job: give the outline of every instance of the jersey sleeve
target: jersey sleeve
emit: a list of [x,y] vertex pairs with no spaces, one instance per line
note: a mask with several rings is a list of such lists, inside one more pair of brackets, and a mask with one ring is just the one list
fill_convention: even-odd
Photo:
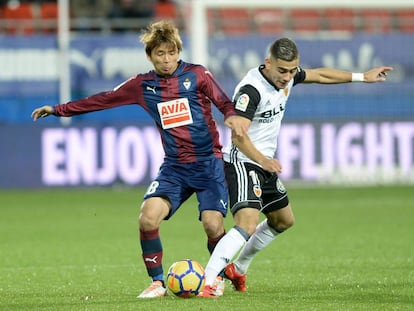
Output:
[[203,78],[201,81],[205,87],[203,87],[205,94],[214,104],[223,115],[225,119],[231,116],[236,115],[234,108],[230,99],[222,87],[218,82],[211,72],[202,66],[198,66],[203,70],[202,76]]
[[112,90],[98,93],[78,100],[71,101],[67,103],[54,106],[54,115],[59,116],[68,117],[86,113],[108,109],[131,104],[139,104],[140,99],[139,86],[139,80],[135,77],[127,80]]
[[257,89],[253,86],[248,84],[241,87],[234,96],[233,99],[235,109],[238,115],[242,116],[250,120],[252,120],[258,105],[259,105],[261,98],[260,94]]

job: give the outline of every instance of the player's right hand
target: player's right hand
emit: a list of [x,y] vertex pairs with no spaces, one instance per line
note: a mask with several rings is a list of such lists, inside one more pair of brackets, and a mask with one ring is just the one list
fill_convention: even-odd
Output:
[[265,160],[260,163],[263,169],[269,172],[274,173],[280,174],[282,171],[282,167],[278,159],[272,158],[266,158]]
[[31,116],[33,119],[33,121],[37,121],[39,118],[43,118],[53,114],[53,107],[51,106],[46,105],[35,109],[32,113]]

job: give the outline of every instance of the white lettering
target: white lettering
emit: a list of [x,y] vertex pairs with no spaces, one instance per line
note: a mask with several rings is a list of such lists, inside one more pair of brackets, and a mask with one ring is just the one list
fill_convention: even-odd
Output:
[[119,134],[118,149],[118,165],[120,177],[122,180],[129,184],[135,184],[140,182],[145,175],[147,168],[147,159],[144,143],[143,145],[144,140],[139,129],[132,127],[127,127]]
[[315,158],[316,154],[315,149],[316,146],[315,141],[315,132],[314,127],[310,124],[303,124],[300,129],[301,135],[301,144],[300,171],[301,176],[305,179],[317,179],[318,175],[315,164]]
[[143,138],[145,141],[143,142],[147,148],[147,155],[150,162],[150,169],[149,167],[150,175],[150,179],[154,179],[158,173],[160,167],[163,161],[165,155],[162,147],[161,140],[159,136],[159,133],[157,129],[153,127],[144,127],[142,130]]
[[384,123],[380,125],[372,123],[368,123],[365,127],[365,143],[366,165],[368,169],[369,173],[374,174],[378,171],[382,171],[383,174],[392,169],[393,163],[393,154],[392,137],[392,133],[391,128],[389,123]]
[[74,185],[84,183],[90,185],[95,183],[95,175],[97,164],[97,138],[96,129],[88,128],[81,130],[75,128],[67,129],[66,151],[67,175],[69,184]]
[[42,181],[47,185],[64,185],[66,181],[65,170],[64,163],[65,165],[65,151],[63,150],[63,146],[65,139],[65,129],[58,129],[50,128],[52,129],[47,129],[42,132],[41,142],[42,148]]
[[355,123],[349,123],[340,128],[337,137],[337,153],[338,169],[344,173],[352,169],[361,168],[363,164],[363,151],[360,145],[363,131],[361,124]]
[[[414,143],[414,122],[374,122],[364,123],[354,122],[342,124],[327,123],[322,125],[309,123],[301,124],[286,123],[282,126],[277,157],[283,166],[282,180],[309,180],[335,182],[372,182],[413,181]],[[151,126],[139,128],[130,126],[123,128],[106,127],[102,129],[88,128],[52,128],[43,130],[41,138],[42,154],[42,180],[45,185],[63,186],[68,185],[107,185],[118,181],[133,185],[145,185],[156,176],[164,157],[161,141],[157,129]],[[220,139],[226,143],[230,138],[230,130],[220,126]]]
[[277,156],[283,168],[283,178],[288,179],[294,177],[294,172],[295,164],[299,159],[300,154],[299,149],[299,141],[298,141],[300,129],[299,125],[291,124],[285,124],[281,129],[279,139],[279,146]]
[[413,147],[414,131],[414,122],[396,122],[393,127],[393,131],[396,136],[398,151],[398,162],[400,166],[401,174],[407,176],[413,176],[413,161],[414,151]]
[[117,171],[116,166],[116,153],[115,151],[117,147],[117,134],[115,129],[110,127],[102,129],[101,151],[100,156],[101,162],[96,172],[96,180],[99,184],[104,185],[112,183],[116,178]]
[[336,130],[334,124],[323,124],[321,128],[321,140],[320,138],[321,148],[321,177],[326,176],[330,176],[334,173],[335,165],[335,157],[336,153],[335,140]]

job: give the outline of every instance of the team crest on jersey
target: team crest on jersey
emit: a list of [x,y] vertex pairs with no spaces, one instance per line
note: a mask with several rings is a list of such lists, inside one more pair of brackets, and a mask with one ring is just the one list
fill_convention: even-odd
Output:
[[161,124],[164,129],[168,129],[180,126],[191,124],[193,123],[193,120],[188,100],[187,98],[181,98],[173,100],[166,102],[161,102],[157,104],[158,111],[160,116]]
[[262,194],[262,190],[260,186],[261,185],[254,185],[253,187],[253,191],[256,196],[256,197],[260,198]]
[[276,182],[276,186],[277,190],[281,193],[285,193],[286,191],[286,190],[283,184],[279,178],[278,178]]
[[250,99],[248,94],[241,94],[237,100],[235,107],[235,109],[245,112],[246,110]]
[[188,91],[191,86],[191,82],[189,78],[186,78],[184,82],[183,83],[184,86]]

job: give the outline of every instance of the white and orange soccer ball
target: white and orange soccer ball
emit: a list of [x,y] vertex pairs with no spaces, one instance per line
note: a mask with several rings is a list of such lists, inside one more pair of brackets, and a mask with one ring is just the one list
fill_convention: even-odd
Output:
[[186,298],[194,297],[203,290],[205,282],[205,274],[204,269],[200,263],[194,260],[188,259],[185,259],[174,262],[168,270],[167,279],[167,285],[170,291],[179,297]]

